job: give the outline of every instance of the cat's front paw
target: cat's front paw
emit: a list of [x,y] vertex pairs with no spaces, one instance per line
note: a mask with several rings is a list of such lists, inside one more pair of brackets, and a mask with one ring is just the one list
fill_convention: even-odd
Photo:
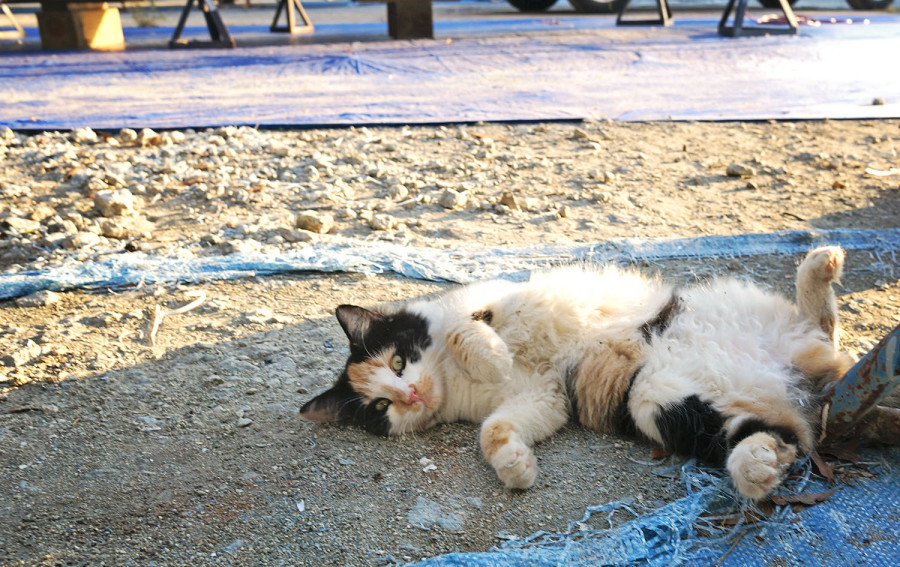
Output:
[[498,449],[491,461],[499,477],[506,487],[512,489],[527,489],[534,485],[537,473],[536,459],[531,449],[522,443],[515,441],[510,441]]
[[452,329],[446,333],[445,341],[454,357],[459,361],[471,376],[477,380],[492,383],[498,383],[509,380],[513,365],[513,358],[506,344],[491,328],[477,322],[467,324],[463,329]]
[[784,472],[796,459],[796,447],[784,443],[772,435],[760,432],[747,437],[734,447],[728,458],[726,467],[739,493],[746,497],[756,500],[766,497],[780,485]]
[[527,489],[533,485],[537,474],[536,460],[532,451],[523,441],[513,425],[503,420],[498,420],[491,422],[485,423],[481,432],[481,445],[484,455],[496,471],[501,480],[507,488],[516,489]]

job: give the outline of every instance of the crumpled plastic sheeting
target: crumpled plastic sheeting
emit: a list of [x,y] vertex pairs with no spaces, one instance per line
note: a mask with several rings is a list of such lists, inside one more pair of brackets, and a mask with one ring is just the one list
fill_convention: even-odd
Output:
[[818,244],[837,244],[848,250],[865,250],[891,254],[900,249],[900,229],[875,230],[835,229],[820,231],[796,231],[671,239],[620,239],[585,245],[541,245],[518,248],[460,248],[452,251],[404,246],[390,243],[348,240],[310,246],[279,255],[243,254],[189,258],[154,257],[141,253],[110,254],[105,260],[77,264],[41,271],[0,274],[0,299],[18,297],[42,290],[60,291],[79,288],[109,288],[156,283],[195,282],[299,271],[354,272],[370,275],[392,273],[416,279],[462,283],[493,278],[524,279],[530,271],[566,263],[597,263],[659,259],[736,257],[773,254],[790,255],[804,253]]
[[[418,567],[646,566],[709,565],[743,567],[750,565],[789,565],[803,567],[862,565],[874,567],[894,567],[900,554],[900,520],[896,513],[900,504],[900,450],[893,449],[884,454],[870,453],[877,461],[871,469],[876,474],[875,479],[860,481],[854,486],[843,485],[825,502],[796,513],[788,506],[780,506],[762,521],[746,522],[735,510],[754,511],[754,504],[737,500],[729,480],[720,472],[698,468],[692,460],[682,467],[681,476],[689,495],[657,510],[640,515],[627,505],[616,502],[589,508],[582,519],[560,533],[539,532],[521,541],[508,542],[490,552],[449,554],[418,562]],[[778,492],[784,494],[824,492],[832,487],[821,480],[814,480],[809,460],[800,464]],[[586,529],[590,520],[596,527],[598,514],[612,514],[624,510],[637,517],[623,524],[605,529]]]
[[[228,125],[301,126],[594,119],[637,120],[700,120],[884,118],[900,116],[900,73],[893,72],[900,46],[896,14],[868,15],[872,25],[803,27],[798,35],[735,39],[717,36],[714,15],[691,21],[679,18],[674,26],[619,29],[611,18],[541,18],[546,33],[521,32],[516,26],[494,36],[495,21],[483,32],[479,22],[465,21],[452,34],[453,41],[429,40],[248,47],[231,50],[128,50],[121,52],[41,52],[3,53],[0,62],[0,125],[22,130],[204,127]],[[437,22],[437,35],[446,37],[442,22]],[[888,104],[872,105],[874,98],[882,98]],[[471,37],[474,33],[487,33],[491,37]]]

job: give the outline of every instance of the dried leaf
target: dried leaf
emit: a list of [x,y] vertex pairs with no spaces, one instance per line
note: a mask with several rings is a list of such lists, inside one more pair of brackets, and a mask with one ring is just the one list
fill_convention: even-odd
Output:
[[811,454],[812,461],[819,473],[825,478],[831,482],[834,482],[834,472],[831,466],[814,450]]
[[805,506],[812,506],[825,501],[833,495],[837,489],[833,489],[828,491],[819,493],[808,493],[788,495],[774,495],[770,497],[771,501],[775,504],[781,506],[791,504],[801,504]]
[[660,460],[665,458],[671,455],[672,453],[662,448],[654,447],[651,451],[651,458],[656,460]]

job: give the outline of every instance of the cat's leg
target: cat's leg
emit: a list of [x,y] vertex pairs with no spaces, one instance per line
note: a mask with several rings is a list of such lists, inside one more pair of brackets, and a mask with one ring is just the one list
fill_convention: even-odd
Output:
[[768,400],[764,403],[735,402],[719,407],[697,395],[682,396],[672,390],[668,402],[642,391],[654,384],[644,383],[632,391],[629,407],[638,429],[650,438],[659,442],[668,450],[686,456],[693,457],[710,466],[725,467],[741,495],[754,499],[765,497],[781,484],[784,473],[796,460],[800,451],[808,451],[812,443],[811,427],[804,417],[786,401]]
[[492,316],[490,311],[479,311],[466,318],[450,322],[445,333],[445,342],[450,352],[474,380],[497,383],[508,379],[512,368],[513,359],[505,343],[490,326]]
[[527,489],[533,485],[537,474],[536,459],[531,448],[533,444],[546,438],[564,425],[568,418],[568,403],[565,396],[555,385],[548,391],[527,391],[509,398],[500,405],[482,424],[480,440],[483,453],[505,486],[512,489]]
[[823,246],[809,252],[799,267],[796,276],[796,302],[801,315],[823,330],[832,341],[836,349],[838,345],[838,327],[836,299],[831,282],[840,283],[844,261],[844,251],[836,246]]

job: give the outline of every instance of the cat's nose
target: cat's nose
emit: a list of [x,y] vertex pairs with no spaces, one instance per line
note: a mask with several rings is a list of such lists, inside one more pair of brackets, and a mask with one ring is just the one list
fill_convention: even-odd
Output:
[[425,402],[418,394],[417,390],[414,385],[410,385],[409,387],[407,404],[411,405],[415,403],[420,401]]

